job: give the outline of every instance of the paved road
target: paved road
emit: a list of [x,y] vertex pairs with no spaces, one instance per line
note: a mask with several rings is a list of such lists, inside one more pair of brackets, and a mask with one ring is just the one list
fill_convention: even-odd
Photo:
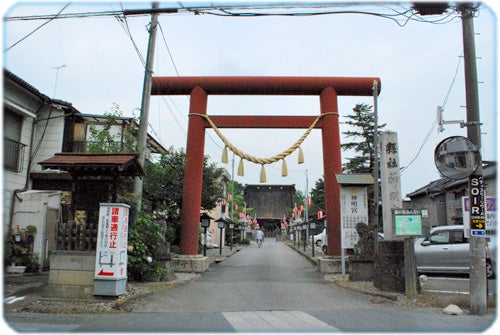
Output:
[[338,287],[325,281],[322,274],[302,256],[284,244],[267,238],[262,248],[252,245],[235,254],[227,260],[212,267],[199,278],[191,282],[144,298],[133,304],[134,313],[86,315],[8,314],[9,323],[16,331],[43,332],[177,332],[183,331],[194,332],[275,331],[289,332],[308,331],[337,332],[341,331],[360,332],[419,332],[423,331],[442,332],[450,331],[477,332],[486,330],[495,321],[495,315],[477,316],[451,316],[442,314],[441,309],[401,307],[391,302],[371,303],[371,296]]

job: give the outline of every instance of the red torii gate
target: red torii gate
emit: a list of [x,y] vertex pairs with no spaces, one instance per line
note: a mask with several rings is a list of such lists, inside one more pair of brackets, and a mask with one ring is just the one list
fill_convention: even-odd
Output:
[[[328,219],[327,237],[329,241],[328,255],[341,256],[340,187],[334,175],[342,172],[339,121],[337,98],[339,95],[354,96],[368,96],[373,95],[374,80],[380,92],[380,78],[318,77],[235,77],[154,77],[151,95],[190,95],[190,102],[184,183],[183,193],[182,224],[180,245],[181,255],[198,255],[199,226],[205,141],[205,128],[210,128],[208,121],[198,115],[207,115],[207,107],[208,95],[318,95],[320,99],[320,112],[323,116],[314,127],[322,129],[322,138],[326,212]],[[317,116],[218,116],[214,115],[209,117],[218,128],[309,128]]]

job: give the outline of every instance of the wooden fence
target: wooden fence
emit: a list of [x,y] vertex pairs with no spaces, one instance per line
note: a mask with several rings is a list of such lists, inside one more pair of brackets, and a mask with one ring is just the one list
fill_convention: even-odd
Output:
[[79,251],[88,251],[95,250],[96,246],[98,229],[98,224],[94,223],[78,224],[74,222],[70,222],[66,223],[58,223],[56,240],[57,242],[56,250]]

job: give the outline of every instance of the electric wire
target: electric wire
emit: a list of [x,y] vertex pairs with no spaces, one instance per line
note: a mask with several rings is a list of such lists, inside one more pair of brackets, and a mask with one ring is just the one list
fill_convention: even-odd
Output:
[[[337,4],[335,6],[330,4],[314,4],[301,3],[286,5],[281,2],[275,5],[269,4],[258,6],[253,5],[227,6],[196,6],[187,7],[178,2],[179,8],[170,7],[158,9],[157,13],[178,14],[188,13],[196,15],[206,14],[207,15],[241,17],[272,16],[311,16],[345,14],[358,14],[371,15],[392,20],[403,28],[410,20],[436,24],[442,24],[450,22],[459,16],[457,7],[450,6],[451,11],[445,14],[437,15],[430,19],[421,17],[413,8],[405,8],[401,6],[399,11],[384,4],[375,4],[388,10],[393,13],[385,13],[373,11],[351,10],[335,10],[330,8],[347,7],[347,5]],[[38,15],[5,17],[3,21],[25,21],[30,20],[80,18],[91,17],[122,16],[139,16],[150,15],[153,11],[150,9],[135,9],[129,10],[124,9],[117,10],[94,12],[68,13],[59,15],[55,17],[52,15]],[[314,9],[314,10],[299,12],[298,9],[305,9]],[[404,22],[398,22],[398,18],[404,17]],[[348,6],[363,6],[363,4],[356,4]],[[288,11],[276,12],[280,8]],[[477,13],[479,5],[474,9]],[[255,10],[250,13],[249,10]]]
[[453,87],[459,71],[463,55],[463,51],[459,57],[455,71],[455,73],[449,88],[447,92],[446,96],[441,106],[443,109],[444,111],[444,108],[446,105],[452,89]]
[[4,53],[8,51],[26,39],[44,26],[56,19],[70,4],[71,3],[66,3],[63,7],[58,13],[47,18],[47,21],[40,25],[29,33],[23,37],[13,44],[3,51]]
[[[176,65],[173,55],[169,46],[167,42],[165,34],[162,25],[158,20],[158,25],[160,29],[160,34],[161,32],[163,42],[167,50],[169,57],[171,63],[177,76],[180,77],[180,74]],[[167,107],[170,111],[173,115],[176,122],[181,129],[184,134],[187,134],[187,131],[184,126],[182,126],[180,122],[173,112],[172,113],[172,109],[169,105],[168,101],[162,95],[162,99]],[[173,101],[171,97],[169,97],[170,101],[174,104],[175,109],[187,123],[187,117],[183,114],[181,112],[177,105]],[[206,133],[208,137],[221,151],[223,148],[212,136],[208,131],[207,133]],[[188,95],[187,97],[188,101],[190,100]]]
[[[433,122],[420,147],[415,156],[412,158],[408,164],[401,168],[400,173],[402,173],[417,159],[421,152],[423,148],[429,139],[432,132],[436,126],[437,124],[437,115]],[[443,110],[446,105],[450,95],[452,89],[455,83],[460,67],[463,51],[462,53],[459,57],[453,78],[449,87],[447,93],[441,106]]]
[[179,73],[179,72],[173,58],[171,51],[167,42],[166,39],[165,35],[163,31],[162,25],[159,23],[158,23],[163,41],[165,45],[171,61],[173,67],[178,77],[180,76]]
[[124,16],[115,16],[116,20],[120,23],[120,25],[126,34],[129,38],[143,66],[146,68],[146,61],[140,51],[133,37],[128,24],[127,18]]

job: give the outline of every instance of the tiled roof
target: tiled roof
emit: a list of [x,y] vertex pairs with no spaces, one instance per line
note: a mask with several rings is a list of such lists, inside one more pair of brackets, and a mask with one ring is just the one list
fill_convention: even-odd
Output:
[[[453,188],[462,185],[467,186],[470,179],[466,178],[459,180],[453,180],[443,177],[443,178],[433,181],[426,185],[408,194],[407,193],[407,197],[412,198],[419,196],[430,194],[437,194],[441,193],[445,190]],[[496,162],[492,161],[483,161],[483,175],[485,179],[490,178],[496,178]]]

